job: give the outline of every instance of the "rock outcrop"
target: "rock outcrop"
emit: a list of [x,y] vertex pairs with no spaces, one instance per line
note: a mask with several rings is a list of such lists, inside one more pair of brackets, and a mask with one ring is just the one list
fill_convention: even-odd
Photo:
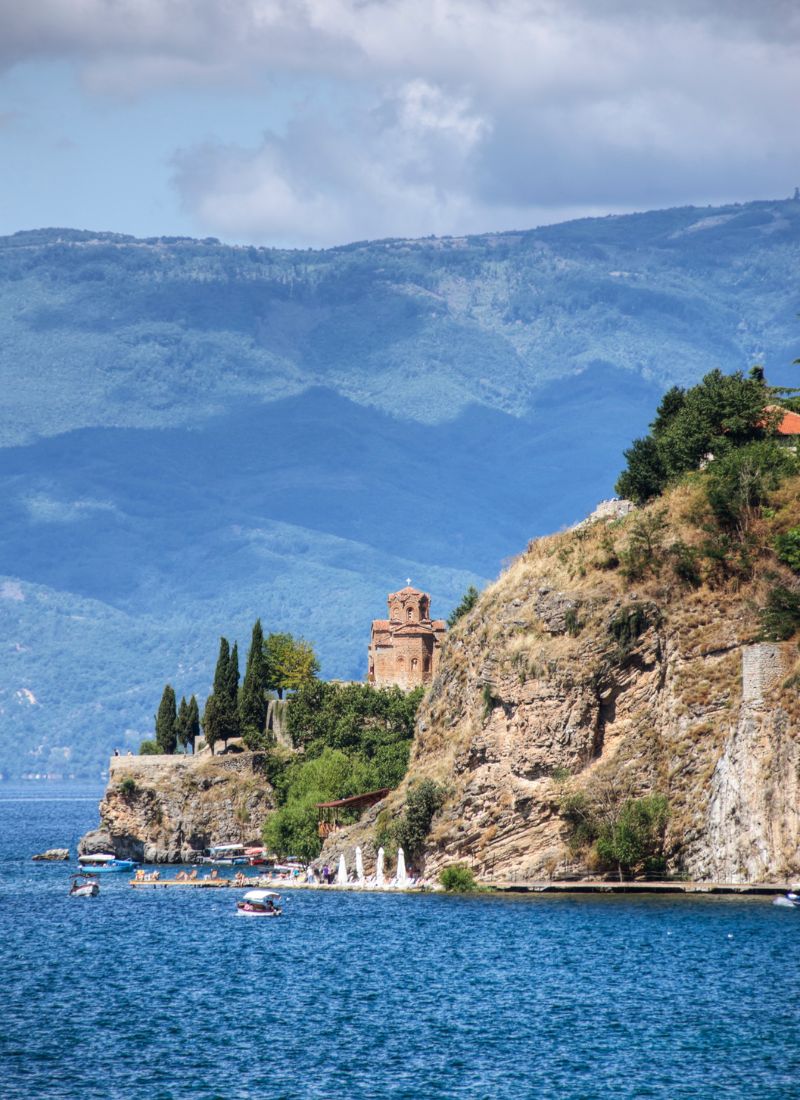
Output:
[[79,853],[110,852],[120,857],[155,863],[193,862],[200,857],[204,848],[221,843],[260,843],[261,824],[274,805],[271,788],[265,776],[264,754],[244,752],[228,756],[150,756],[113,758],[111,762],[109,784],[100,806],[101,826],[83,837],[79,846]]
[[[780,881],[800,876],[800,708],[797,641],[759,645],[759,609],[780,565],[774,561],[747,581],[686,582],[672,563],[686,559],[688,541],[703,534],[684,521],[693,490],[685,488],[657,506],[664,511],[647,563],[633,582],[620,565],[642,513],[591,524],[531,544],[450,633],[436,678],[420,709],[411,767],[403,787],[359,823],[330,837],[323,854],[330,863],[341,850],[374,849],[375,821],[400,814],[410,785],[427,776],[444,786],[447,801],[434,820],[423,857],[426,876],[454,861],[466,861],[485,879],[544,879],[567,874],[591,874],[594,868],[573,842],[563,809],[568,796],[599,790],[620,799],[658,792],[669,800],[666,848],[669,869],[703,881]],[[786,526],[800,522],[797,480],[776,503],[778,519]],[[784,569],[780,581],[798,588],[798,581]]]
[[69,861],[69,849],[63,848],[48,849],[45,852],[37,854],[32,857],[33,861]]

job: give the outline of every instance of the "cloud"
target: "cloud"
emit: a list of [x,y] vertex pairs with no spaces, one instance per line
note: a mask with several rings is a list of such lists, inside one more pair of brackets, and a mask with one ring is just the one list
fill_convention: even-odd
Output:
[[321,244],[371,236],[453,233],[535,224],[572,214],[788,193],[800,177],[800,138],[794,117],[800,92],[796,50],[800,39],[800,7],[792,0],[670,0],[666,4],[648,0],[116,0],[42,0],[31,6],[0,0],[0,65],[38,57],[72,58],[90,94],[108,96],[149,95],[164,86],[264,88],[305,74],[311,90],[280,132],[269,131],[249,149],[218,138],[176,154],[173,179],[183,204],[203,233],[296,244]]

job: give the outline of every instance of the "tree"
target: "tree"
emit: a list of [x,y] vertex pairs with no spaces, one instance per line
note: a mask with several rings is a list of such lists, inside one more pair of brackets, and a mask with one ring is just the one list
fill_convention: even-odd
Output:
[[225,741],[239,735],[238,704],[238,653],[236,648],[231,652],[227,639],[222,636],[215,673],[212,694],[207,698],[202,722],[207,744],[212,748],[219,741]]
[[213,695],[222,697],[226,694],[228,685],[230,654],[230,650],[228,641],[225,637],[221,637],[219,651],[215,671],[212,692]]
[[187,726],[188,712],[188,705],[184,695],[182,697],[178,707],[176,725],[176,735],[177,743],[186,751],[188,740]]
[[198,703],[195,695],[193,694],[190,699],[188,706],[188,710],[186,723],[187,739],[187,744],[193,747],[200,734],[200,720]]
[[225,687],[225,692],[227,700],[231,707],[238,711],[238,693],[240,676],[238,658],[238,645],[235,641],[230,655],[228,663]]
[[269,633],[264,644],[264,652],[267,688],[276,692],[280,699],[285,691],[296,690],[316,679],[319,669],[319,662],[310,643],[287,633]]
[[256,744],[265,730],[268,703],[267,696],[267,677],[262,626],[259,618],[253,626],[250,648],[248,652],[244,677],[239,702],[240,725],[246,742]]
[[447,620],[448,625],[451,629],[459,619],[472,610],[479,598],[479,590],[471,584],[466,591],[459,604],[453,610]]
[[395,836],[399,847],[403,848],[408,860],[416,860],[422,854],[431,825],[433,817],[440,810],[444,800],[444,788],[429,779],[424,779],[410,789],[407,799],[405,813],[395,828]]
[[685,391],[673,386],[662,399],[648,436],[638,440],[625,452],[626,466],[616,485],[617,492],[641,503],[660,493],[670,479],[699,468],[710,454],[717,458],[744,444],[769,437],[773,433],[775,417],[766,411],[775,393],[757,373],[745,378],[741,371],[730,375],[714,370],[705,375],[699,384]]
[[663,869],[663,853],[664,837],[668,815],[668,803],[663,795],[653,794],[639,799],[628,800],[622,806],[616,821],[607,823],[601,827],[596,845],[598,855],[603,861],[616,864],[620,881],[639,872],[658,871]]
[[174,753],[176,746],[176,721],[177,717],[175,691],[168,683],[164,689],[155,720],[155,740],[161,753],[166,754]]
[[626,463],[626,468],[619,477],[615,486],[615,490],[619,496],[642,504],[660,494],[666,486],[667,474],[660,456],[657,441],[651,436],[634,440],[630,448],[623,452]]

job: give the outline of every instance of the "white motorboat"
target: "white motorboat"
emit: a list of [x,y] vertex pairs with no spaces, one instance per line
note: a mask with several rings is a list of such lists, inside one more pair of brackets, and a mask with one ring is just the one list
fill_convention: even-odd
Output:
[[257,889],[247,891],[237,905],[237,915],[251,917],[276,917],[281,915],[283,909],[277,904],[281,899],[281,894],[269,890]]
[[82,874],[75,874],[71,876],[72,880],[69,895],[75,897],[93,897],[98,895],[100,890],[99,884],[97,880],[88,875]]
[[92,874],[129,871],[135,868],[136,864],[134,860],[120,859],[112,854],[104,853],[93,853],[78,856],[78,860],[83,870],[89,870]]
[[800,894],[790,891],[786,894],[773,899],[773,904],[781,907],[790,908],[795,908],[800,909]]

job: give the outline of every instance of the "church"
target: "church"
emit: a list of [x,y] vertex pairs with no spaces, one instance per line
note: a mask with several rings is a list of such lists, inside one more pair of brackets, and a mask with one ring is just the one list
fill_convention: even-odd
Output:
[[373,621],[369,647],[368,682],[375,687],[397,686],[406,691],[429,683],[437,669],[442,641],[446,633],[446,623],[442,620],[431,620],[430,615],[430,595],[410,586],[410,580],[406,587],[388,595],[388,619]]

